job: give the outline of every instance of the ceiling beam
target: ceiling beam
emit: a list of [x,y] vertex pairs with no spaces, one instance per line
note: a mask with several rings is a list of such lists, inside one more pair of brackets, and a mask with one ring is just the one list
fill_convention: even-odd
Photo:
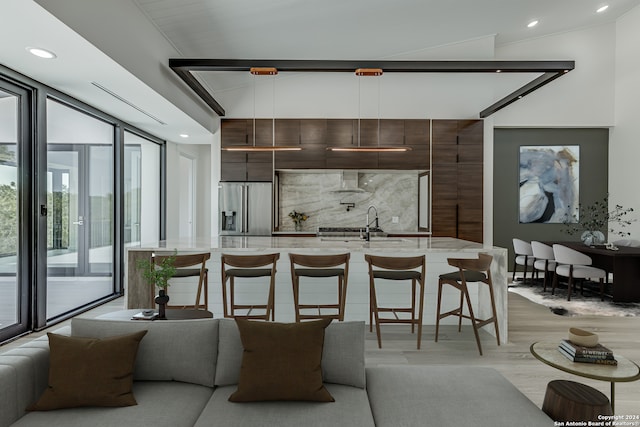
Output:
[[400,72],[407,73],[545,73],[519,88],[480,112],[479,117],[485,118],[512,103],[574,69],[575,61],[566,60],[548,61],[422,61],[328,60],[259,60],[237,59],[205,59],[171,58],[168,63],[171,69],[220,116],[226,115],[224,109],[194,76],[191,72],[216,71],[248,72],[253,67],[275,67],[280,72],[353,72],[359,68],[380,68],[386,73]]
[[548,72],[517,89],[493,104],[480,112],[479,115],[480,118],[485,118],[525,96],[543,86],[567,73],[568,71],[556,72]]

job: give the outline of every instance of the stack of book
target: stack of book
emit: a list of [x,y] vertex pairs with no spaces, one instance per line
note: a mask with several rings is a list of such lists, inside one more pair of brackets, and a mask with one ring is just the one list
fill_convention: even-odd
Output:
[[608,365],[618,365],[611,350],[600,344],[592,347],[586,347],[578,345],[568,340],[563,339],[558,348],[561,354],[574,362],[589,363]]
[[132,320],[154,320],[158,317],[158,313],[153,312],[149,313],[141,312],[132,316]]

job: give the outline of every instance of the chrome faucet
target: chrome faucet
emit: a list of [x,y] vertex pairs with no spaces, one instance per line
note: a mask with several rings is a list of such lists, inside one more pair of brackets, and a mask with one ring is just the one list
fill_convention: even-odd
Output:
[[[378,213],[376,208],[374,205],[370,205],[368,208],[366,216],[365,238],[366,241],[370,241],[370,227],[371,223],[375,222],[375,228],[378,229],[379,227],[378,217]],[[372,207],[375,213],[375,217],[371,222],[370,220],[369,213]]]

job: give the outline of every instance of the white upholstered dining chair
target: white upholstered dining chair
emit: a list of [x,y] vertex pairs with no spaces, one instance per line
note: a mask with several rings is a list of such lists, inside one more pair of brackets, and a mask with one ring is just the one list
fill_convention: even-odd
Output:
[[553,249],[552,247],[538,241],[531,241],[531,245],[534,259],[534,263],[533,265],[535,270],[544,272],[543,291],[546,291],[547,284],[547,280],[549,273],[555,276],[556,265]]
[[517,238],[513,238],[513,246],[515,255],[514,258],[512,281],[515,281],[515,277],[517,266],[520,265],[524,267],[523,282],[527,281],[526,280],[527,272],[529,267],[531,267],[532,274],[531,279],[533,282],[533,270],[534,260],[532,248],[530,243],[523,240]]
[[589,256],[571,248],[554,243],[553,248],[554,256],[557,263],[552,289],[552,294],[554,294],[558,279],[558,276],[568,277],[568,293],[567,300],[571,300],[571,295],[574,284],[574,279],[599,279],[601,300],[604,300],[604,284],[603,280],[607,274],[605,270],[591,266],[592,260]]

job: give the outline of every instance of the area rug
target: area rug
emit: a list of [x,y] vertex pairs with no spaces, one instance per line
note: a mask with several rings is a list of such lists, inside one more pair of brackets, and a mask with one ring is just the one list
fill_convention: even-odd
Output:
[[525,283],[517,281],[509,284],[508,290],[522,296],[535,303],[546,306],[555,314],[566,316],[584,316],[588,315],[603,316],[635,317],[640,315],[640,303],[615,303],[611,301],[610,297],[605,297],[605,301],[600,301],[599,292],[595,289],[592,291],[585,288],[584,295],[581,295],[579,290],[572,293],[571,301],[567,301],[567,291],[566,287],[556,288],[555,295],[551,295],[551,290],[549,285],[544,293],[542,283],[534,282],[533,286],[529,281]]

